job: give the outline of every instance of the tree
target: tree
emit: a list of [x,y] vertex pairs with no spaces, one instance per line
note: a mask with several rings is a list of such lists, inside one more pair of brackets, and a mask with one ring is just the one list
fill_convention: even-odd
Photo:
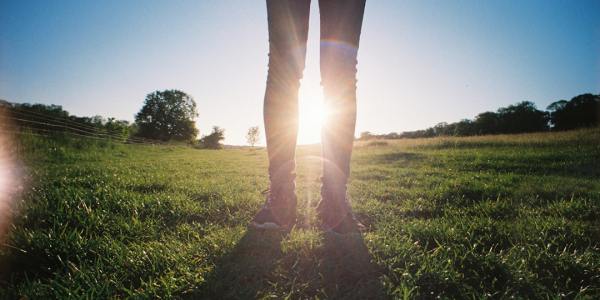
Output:
[[569,114],[566,107],[569,101],[561,99],[552,103],[546,108],[549,113],[549,119],[553,130],[562,130],[566,129],[571,126],[569,118]]
[[433,127],[433,129],[435,136],[452,135],[450,134],[453,134],[448,132],[449,124],[446,122],[440,122]]
[[141,137],[166,141],[171,140],[186,141],[190,141],[194,139],[198,132],[195,126],[195,119],[198,115],[196,111],[196,104],[192,97],[181,91],[177,90],[165,90],[163,91],[156,91],[146,96],[144,105],[135,117],[135,121],[138,127],[137,135]]
[[258,142],[260,138],[260,134],[259,127],[257,126],[252,126],[254,127],[250,127],[246,136],[247,141],[251,146],[252,148]]
[[479,135],[494,134],[498,133],[499,129],[499,117],[497,113],[493,112],[485,112],[481,113],[475,117],[474,124],[475,129]]
[[564,100],[560,100],[550,104],[547,108],[550,112],[550,121],[553,126],[553,130],[566,130],[584,127],[598,126],[600,123],[600,95],[594,95],[589,93],[576,96],[569,101]]
[[391,132],[385,135],[384,136],[385,139],[399,139],[400,137],[401,136],[397,133],[395,132]]
[[454,123],[454,135],[459,136],[467,136],[474,135],[474,128],[473,121],[472,121],[468,119],[462,119],[461,121]]
[[542,131],[548,130],[548,113],[537,109],[534,103],[528,101],[524,101],[519,103],[498,109],[497,113],[499,121],[499,133],[518,133]]
[[362,140],[368,140],[376,138],[376,136],[372,134],[372,133],[368,131],[365,131],[361,133],[359,139]]
[[220,149],[222,148],[221,141],[224,140],[224,132],[225,130],[217,126],[214,126],[211,134],[203,136],[199,141],[199,147],[201,148],[214,149]]
[[114,118],[109,117],[105,123],[104,125],[104,129],[109,135],[114,136],[121,140],[126,140],[130,133],[130,126],[128,121],[124,120],[118,120]]

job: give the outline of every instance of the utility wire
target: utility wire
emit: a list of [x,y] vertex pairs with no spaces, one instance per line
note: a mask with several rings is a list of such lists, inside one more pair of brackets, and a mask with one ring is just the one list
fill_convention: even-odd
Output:
[[[13,113],[22,114],[20,115],[41,119],[50,122],[55,122],[63,124],[69,128],[82,132],[85,132],[80,129],[91,130],[94,134],[103,135],[108,135],[117,137],[120,134],[109,132],[102,132],[101,129],[90,125],[86,125],[78,123],[74,121],[66,120],[70,122],[64,122],[55,118],[48,116],[32,113],[28,115],[29,112],[23,112],[13,111]],[[146,139],[134,137],[130,137],[129,139],[141,141],[146,142]],[[6,117],[13,119],[20,119],[22,118]],[[70,126],[72,122],[73,126],[80,128],[74,128]],[[32,120],[27,120],[30,121]]]

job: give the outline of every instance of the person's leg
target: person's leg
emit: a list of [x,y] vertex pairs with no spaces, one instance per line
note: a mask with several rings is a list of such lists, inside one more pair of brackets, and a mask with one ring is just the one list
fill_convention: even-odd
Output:
[[320,48],[321,60],[321,75],[328,115],[322,129],[322,155],[323,159],[322,198],[318,210],[325,227],[332,228],[338,225],[351,211],[346,198],[346,185],[350,170],[350,160],[353,146],[356,116],[356,76],[357,54],[365,4],[365,0],[320,0],[321,42]]
[[269,162],[270,191],[267,210],[282,223],[286,223],[286,216],[295,210],[296,200],[294,193],[295,152],[298,126],[298,91],[305,63],[310,7],[310,0],[267,0],[269,40],[269,68],[264,103],[264,122]]

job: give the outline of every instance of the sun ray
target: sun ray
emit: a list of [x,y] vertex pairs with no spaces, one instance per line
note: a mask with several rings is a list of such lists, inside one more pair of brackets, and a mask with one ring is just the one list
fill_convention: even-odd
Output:
[[321,127],[327,112],[324,105],[322,88],[319,84],[315,84],[304,79],[300,89],[299,98],[299,121],[298,144],[311,144],[320,143],[321,137]]

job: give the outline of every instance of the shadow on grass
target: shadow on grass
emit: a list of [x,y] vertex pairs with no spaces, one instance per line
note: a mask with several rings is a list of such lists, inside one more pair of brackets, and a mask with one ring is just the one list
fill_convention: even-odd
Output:
[[319,267],[322,278],[323,289],[327,298],[338,299],[384,299],[388,298],[381,283],[380,278],[382,274],[381,268],[376,265],[361,235],[340,236],[329,234],[325,234],[324,238],[323,255],[321,263]]
[[277,262],[282,256],[281,246],[280,245],[285,233],[272,231],[264,231],[248,229],[245,234],[238,242],[235,248],[228,254],[218,260],[212,272],[207,276],[206,281],[200,288],[188,297],[194,299],[251,299],[257,297],[258,292],[265,290],[267,287],[273,270]]
[[270,296],[276,297],[307,298],[350,299],[385,299],[386,295],[380,282],[381,270],[375,265],[362,237],[358,235],[340,237],[326,234],[322,238],[322,243],[309,253],[292,252],[284,253],[280,244],[287,235],[284,233],[272,232],[249,229],[231,252],[219,260],[212,272],[208,275],[204,284],[187,297],[194,299],[252,299]]

